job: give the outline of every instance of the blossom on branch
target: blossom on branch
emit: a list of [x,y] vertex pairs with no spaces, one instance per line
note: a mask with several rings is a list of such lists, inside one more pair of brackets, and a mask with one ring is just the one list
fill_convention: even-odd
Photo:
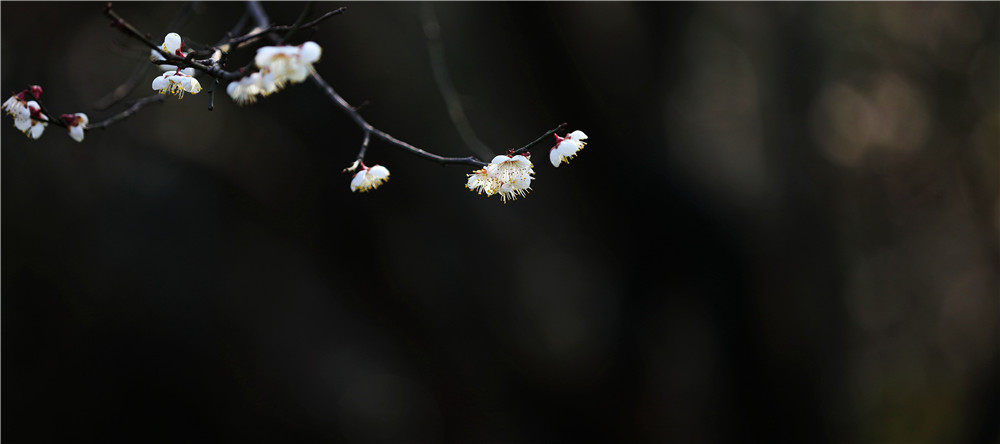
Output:
[[304,81],[314,70],[312,64],[319,60],[323,49],[315,42],[307,42],[298,46],[266,46],[258,49],[254,61],[260,70],[239,80],[231,82],[227,87],[227,92],[238,105],[243,105],[255,102],[258,96],[266,96],[283,88],[289,83],[298,83]]
[[[165,36],[163,44],[159,47],[165,52],[182,57],[186,56],[181,50],[183,47],[183,42],[180,35],[176,33],[170,33]],[[157,49],[151,49],[150,60],[154,62],[166,60]],[[158,66],[164,71],[169,71],[176,70],[178,66],[165,64]],[[194,75],[194,68],[188,68],[182,71],[182,72],[188,75]]]
[[[257,95],[268,95],[276,89],[264,83],[263,76],[258,72],[254,73],[237,81],[230,82],[227,88],[227,92],[238,105],[242,105],[254,103],[257,99]],[[273,83],[269,84],[273,87]]]
[[259,48],[255,57],[255,63],[265,75],[269,73],[273,76],[272,80],[280,89],[286,82],[297,83],[304,81],[313,71],[313,64],[319,60],[322,50],[318,44],[310,41],[298,46],[267,46]]
[[467,188],[480,194],[485,192],[487,196],[491,196],[499,191],[500,183],[497,179],[489,175],[486,167],[467,175],[468,179],[466,186]]
[[378,165],[368,168],[362,164],[362,170],[356,173],[353,178],[350,185],[352,191],[358,191],[365,192],[376,188],[389,179],[389,170],[382,166]]
[[45,128],[48,124],[48,117],[41,113],[40,105],[34,100],[26,102],[26,107],[29,111],[28,116],[23,118],[19,118],[15,115],[15,127],[26,134],[29,138],[38,139],[43,133]]
[[152,83],[152,89],[156,90],[161,94],[168,94],[177,95],[179,99],[182,98],[185,92],[196,94],[202,89],[197,79],[190,75],[185,74],[176,69],[174,73],[166,72],[154,79]]
[[24,92],[13,95],[2,104],[2,108],[6,114],[13,116],[17,120],[25,119],[29,117],[30,113],[27,106],[27,102],[24,96]]
[[64,114],[60,116],[61,120],[66,124],[70,137],[78,142],[82,142],[84,138],[84,131],[89,121],[88,116],[83,113],[76,113],[74,114]]
[[575,156],[586,144],[587,135],[580,130],[576,130],[568,135],[564,138],[554,134],[557,144],[550,151],[550,160],[554,167],[558,167],[562,163],[569,163],[569,160]]
[[530,190],[530,183],[534,178],[530,175],[534,174],[532,168],[533,166],[528,158],[522,155],[509,156],[505,155],[500,155],[495,157],[486,168],[489,175],[497,179],[500,184],[499,192],[504,203],[509,199],[514,200],[519,196],[524,197]]
[[506,155],[497,155],[489,165],[468,175],[467,188],[480,194],[484,192],[489,196],[499,193],[504,204],[508,200],[514,200],[518,197],[525,197],[531,189],[530,184],[533,179],[533,166],[528,157],[521,155],[510,156]]

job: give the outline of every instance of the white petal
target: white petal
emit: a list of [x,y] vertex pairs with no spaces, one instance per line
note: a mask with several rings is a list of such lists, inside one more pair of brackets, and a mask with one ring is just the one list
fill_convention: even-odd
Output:
[[573,140],[576,141],[586,140],[588,138],[586,134],[580,130],[576,130],[571,133],[568,137],[568,138]]
[[516,155],[509,160],[514,162],[518,168],[530,168],[531,164],[529,160],[524,156],[522,155]]
[[381,165],[375,165],[368,170],[368,174],[373,177],[378,178],[384,178],[389,176],[389,170]]
[[575,154],[581,147],[580,143],[572,140],[566,139],[561,142],[555,149],[564,157],[569,157]]
[[526,189],[530,188],[531,178],[526,176],[516,179],[513,183],[514,188],[519,189]]
[[184,89],[192,94],[196,94],[201,91],[202,88],[198,80],[192,77],[186,77],[187,81]]
[[182,70],[181,69],[181,74],[188,76],[193,76],[196,74],[196,70],[193,68],[188,67]]
[[169,82],[166,77],[161,76],[155,78],[152,83],[152,89],[159,91],[169,86]]
[[36,122],[34,122],[29,132],[29,136],[34,139],[38,139],[42,134],[45,128],[45,124]]
[[270,46],[266,46],[258,49],[254,60],[256,65],[261,68],[269,66],[276,55],[281,54],[280,50],[276,47]]
[[76,116],[80,119],[80,123],[79,125],[84,128],[86,128],[86,125],[89,123],[89,119],[87,115],[83,113],[76,113],[75,116]]
[[30,117],[26,118],[15,118],[15,126],[18,130],[23,131],[28,130],[31,126],[31,121]]
[[182,41],[181,36],[177,33],[170,33],[165,36],[164,41],[162,46],[165,51],[169,53],[174,54],[176,50],[180,48]]
[[498,164],[511,160],[511,158],[505,155],[497,155],[492,159],[491,164]]
[[70,137],[78,142],[82,142],[84,138],[84,133],[83,126],[76,126],[70,127],[69,132]]
[[299,63],[300,64],[291,65],[288,72],[288,77],[292,82],[297,83],[303,82],[310,74],[310,68],[308,65]]
[[300,54],[300,58],[302,62],[309,63],[314,63],[319,60],[322,52],[321,46],[316,43],[311,41],[304,43],[301,47]]
[[357,173],[352,180],[350,185],[352,191],[357,191],[365,180],[365,176],[367,175],[367,170],[362,170]]

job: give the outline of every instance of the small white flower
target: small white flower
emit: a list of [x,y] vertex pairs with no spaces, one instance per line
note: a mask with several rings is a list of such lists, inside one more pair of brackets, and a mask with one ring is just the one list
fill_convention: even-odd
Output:
[[486,168],[489,175],[495,178],[500,183],[499,192],[504,203],[509,199],[514,200],[519,196],[524,197],[531,190],[530,185],[534,172],[532,168],[533,166],[528,158],[522,155],[509,156],[503,155],[499,155],[494,158]]
[[258,71],[250,75],[236,81],[231,82],[227,87],[227,92],[238,105],[242,105],[254,103],[257,99],[258,95],[266,96],[278,90],[277,86],[265,76]]
[[185,92],[196,94],[202,90],[199,82],[192,76],[174,72],[166,72],[155,78],[152,83],[152,89],[156,90],[161,94],[174,94],[182,99]]
[[489,165],[468,175],[467,188],[480,194],[484,192],[489,196],[499,193],[503,202],[526,196],[531,189],[530,184],[533,179],[533,166],[528,158],[522,155],[509,156],[505,155],[499,155],[493,158]]
[[182,47],[182,40],[181,36],[177,33],[168,33],[165,37],[161,49],[168,53],[173,54]]
[[356,173],[351,182],[351,190],[365,192],[376,188],[389,179],[389,170],[383,166],[377,165],[370,168],[366,167],[362,163],[362,170]]
[[[323,49],[315,42],[307,42],[299,46],[267,46],[259,48],[255,57],[255,63],[265,76],[265,81],[273,84],[278,88],[282,88],[288,82],[296,83],[304,81],[313,71],[312,64],[319,60]],[[272,78],[267,78],[266,74],[271,74]]]
[[29,110],[29,116],[25,118],[15,118],[15,127],[25,133],[29,138],[38,139],[43,133],[47,123],[48,117],[41,113],[40,105],[35,101],[28,101],[26,105]]
[[[159,48],[170,54],[176,54],[182,45],[182,40],[180,35],[176,33],[170,33],[165,36],[164,41]],[[152,49],[151,51],[150,60],[155,62],[165,60],[165,59],[158,50]],[[158,65],[163,71],[173,71],[178,68],[174,65]],[[194,75],[194,71],[192,68],[188,68],[189,71],[188,75]]]
[[465,187],[480,194],[484,192],[489,196],[491,196],[499,191],[500,183],[497,179],[489,175],[486,167],[467,175],[469,178]]
[[24,99],[23,94],[14,94],[2,104],[2,108],[6,114],[13,116],[16,120],[29,118],[30,112],[27,106],[27,101]]
[[89,119],[85,113],[76,113],[74,114],[65,114],[59,117],[66,123],[70,137],[78,142],[82,142],[84,138],[84,132],[89,122]]
[[565,138],[555,135],[558,144],[550,150],[550,161],[554,167],[558,167],[562,163],[569,163],[569,160],[575,156],[586,144],[587,135],[578,129],[570,134]]

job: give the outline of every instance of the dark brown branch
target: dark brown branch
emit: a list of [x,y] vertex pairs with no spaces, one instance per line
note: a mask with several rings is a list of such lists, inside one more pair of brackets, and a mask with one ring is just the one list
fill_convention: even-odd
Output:
[[128,79],[105,96],[98,100],[94,105],[95,109],[101,111],[108,109],[118,103],[128,95],[138,84],[140,80],[148,77],[147,74],[150,67],[148,61],[142,61],[136,66]]
[[66,128],[67,126],[64,122],[55,115],[48,111],[41,99],[33,94],[30,87],[25,90],[27,96],[36,102],[39,106],[39,110],[43,116],[44,116],[49,120],[44,120],[36,119],[33,115],[31,119],[45,122],[48,124],[53,124],[60,127]]
[[291,29],[276,43],[279,45],[286,44],[291,38],[303,23],[308,16],[312,13],[313,7],[313,1],[307,1],[304,8],[295,22],[291,25]]
[[[472,156],[464,157],[446,157],[428,152],[396,138],[372,126],[344,99],[338,94],[332,88],[319,74],[314,72],[311,76],[313,80],[341,110],[345,112],[362,130],[391,145],[420,157],[437,162],[442,165],[455,164],[470,165],[480,167],[486,166],[488,164]],[[364,153],[359,154],[358,160],[362,160]],[[364,144],[363,148],[368,147]]]
[[156,102],[162,102],[166,99],[167,95],[156,94],[138,100],[129,108],[103,121],[96,123],[87,125],[86,130],[105,129],[109,126],[122,120],[134,114],[142,108],[149,104]]
[[[295,25],[283,25],[267,26],[265,20],[265,25],[257,27],[266,27],[266,29],[257,30],[242,36],[230,39],[227,43],[231,45],[235,45],[240,46],[245,43],[251,43],[257,39],[262,37],[266,34],[274,32],[291,31]],[[327,12],[320,17],[298,27],[299,29],[310,28],[316,26],[321,22],[335,15],[342,14],[348,7],[340,7],[340,8]]]
[[558,126],[552,130],[548,131],[538,138],[524,146],[520,148],[511,151],[510,154],[514,155],[521,154],[529,150],[529,149],[545,140],[547,138],[558,132],[564,131],[568,123],[563,123]]
[[[145,78],[149,67],[148,60],[141,60],[136,66],[127,80],[102,98],[95,102],[94,107],[96,110],[103,111],[115,105],[125,98],[138,84],[141,79]],[[167,27],[168,32],[179,27],[186,20],[193,10],[193,2],[187,2],[178,14]]]
[[228,72],[214,65],[207,65],[198,61],[191,59],[191,57],[180,57],[174,54],[167,53],[157,44],[150,39],[147,35],[142,33],[112,10],[112,5],[109,1],[105,8],[105,14],[112,19],[112,26],[117,27],[118,29],[143,43],[150,48],[157,51],[167,61],[174,65],[186,67],[191,67],[202,71],[214,77],[224,80],[236,80],[241,78],[245,75],[240,72]]

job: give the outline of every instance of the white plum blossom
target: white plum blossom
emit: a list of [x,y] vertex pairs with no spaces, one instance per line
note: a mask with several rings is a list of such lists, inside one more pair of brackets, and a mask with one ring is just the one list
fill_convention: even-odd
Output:
[[267,46],[259,48],[255,57],[255,63],[262,71],[273,75],[272,81],[280,88],[287,82],[297,83],[305,80],[313,71],[312,64],[318,61],[322,53],[321,47],[316,43],[310,41],[298,46]]
[[569,163],[569,160],[575,156],[586,144],[587,135],[579,130],[571,132],[566,138],[554,135],[558,143],[550,151],[550,160],[554,167],[558,167],[562,163]]
[[531,189],[530,184],[533,179],[533,166],[528,157],[521,155],[499,155],[493,158],[489,165],[468,175],[467,188],[480,194],[484,192],[489,196],[499,193],[503,202],[526,196]]
[[83,113],[76,113],[74,114],[65,114],[59,117],[66,123],[70,137],[78,142],[82,142],[84,138],[84,131],[89,123],[89,119],[87,115]]
[[[178,53],[182,46],[182,41],[181,36],[177,33],[168,33],[165,37],[163,42],[160,47],[164,52],[176,55],[182,55]],[[155,62],[165,60],[165,59],[158,50],[151,49],[151,53],[150,60]],[[173,65],[158,65],[163,71],[172,71],[177,69],[177,66]],[[194,75],[192,68],[186,68],[191,71],[187,75]]]
[[298,83],[304,81],[314,70],[312,64],[319,60],[323,49],[315,42],[307,42],[298,46],[266,46],[258,49],[254,61],[260,71],[232,82],[227,87],[227,92],[236,103],[240,105],[249,104],[255,102],[258,96],[266,96],[283,88],[289,83]]
[[152,89],[156,90],[161,94],[174,94],[182,99],[185,92],[196,94],[202,89],[199,82],[192,76],[175,71],[176,72],[166,72],[154,79],[152,83]]
[[21,120],[29,118],[30,112],[27,106],[27,102],[22,94],[14,94],[2,104],[2,108],[6,114],[13,116],[15,120]]
[[181,48],[183,43],[181,36],[177,33],[169,33],[165,35],[163,44],[161,45],[161,49],[167,53],[174,54],[177,50]]
[[489,175],[495,178],[500,184],[499,192],[504,203],[509,199],[514,200],[519,196],[524,197],[530,190],[530,184],[534,173],[532,169],[533,166],[528,158],[522,155],[507,156],[505,155],[500,155],[495,157],[486,168]]
[[[170,33],[165,36],[164,41],[159,48],[165,52],[183,57],[185,54],[179,50],[184,46],[180,35],[176,33]],[[150,61],[159,61],[166,60],[158,50],[151,49]],[[175,71],[179,68],[174,65],[164,64],[158,66],[164,71]],[[180,73],[188,76],[194,76],[196,72],[194,68],[188,68],[180,70]]]
[[277,90],[273,82],[265,82],[263,77],[260,72],[256,72],[239,80],[231,82],[227,87],[227,92],[238,105],[242,105],[254,103],[257,99],[258,95],[266,96]]
[[15,118],[15,127],[26,134],[29,138],[38,139],[43,133],[45,128],[48,124],[48,117],[41,113],[40,105],[35,101],[27,101],[26,106],[29,111],[28,117],[24,118]]
[[467,175],[469,178],[465,187],[480,194],[485,192],[487,196],[491,196],[499,191],[500,187],[500,182],[495,178],[489,175],[486,167]]
[[362,170],[356,173],[353,178],[350,185],[352,191],[358,191],[365,192],[376,188],[389,179],[389,170],[381,165],[376,165],[370,168],[366,167],[362,163]]

